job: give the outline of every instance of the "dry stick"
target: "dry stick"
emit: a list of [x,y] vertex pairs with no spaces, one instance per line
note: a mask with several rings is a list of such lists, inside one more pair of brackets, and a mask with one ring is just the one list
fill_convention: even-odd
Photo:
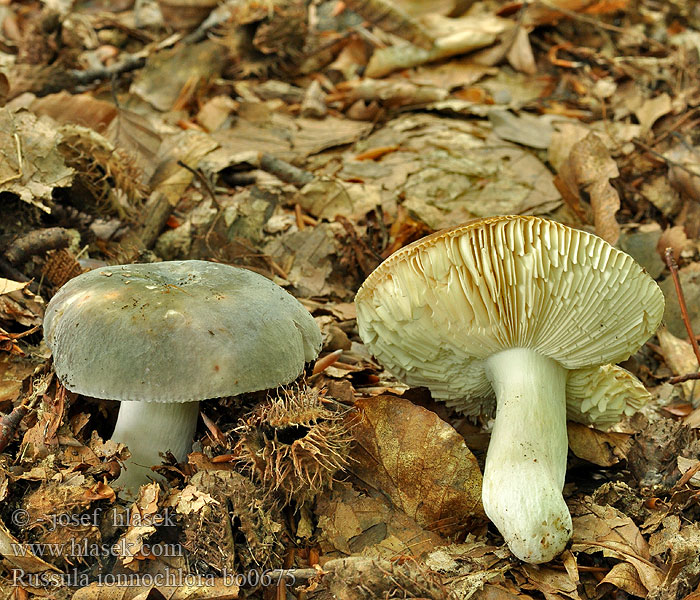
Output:
[[683,165],[664,156],[636,138],[632,138],[632,142],[653,156],[661,162],[684,171],[693,177],[700,177],[700,173],[696,172],[684,165]]
[[32,256],[43,254],[48,251],[68,247],[71,238],[68,230],[60,227],[53,227],[51,228],[36,230],[17,238],[5,252],[5,257],[12,265],[17,266],[23,264]]
[[[665,261],[670,270],[677,295],[682,318],[697,360],[700,365],[700,348],[692,328],[683,292],[678,274],[678,267],[673,255],[673,249],[669,247],[664,252]],[[670,383],[675,384],[690,380],[696,380],[700,379],[700,373],[692,373],[668,379]]]
[[[0,419],[0,453],[4,450],[13,439],[22,420],[28,413],[34,409],[38,401],[40,394],[32,395],[30,394],[16,407],[10,413],[3,415]],[[37,331],[38,325],[31,330],[21,335],[25,335]]]
[[213,203],[218,207],[220,207],[219,201],[216,197],[215,192],[210,181],[198,170],[191,167],[181,160],[178,160],[177,163],[180,167],[184,168],[190,172],[205,188],[209,194],[211,198]]
[[315,179],[314,175],[309,172],[299,168],[283,160],[266,153],[260,153],[259,162],[261,169],[274,175],[284,182],[290,183],[298,187],[302,187]]
[[313,375],[323,372],[327,368],[337,362],[344,350],[340,349],[330,353],[322,358],[318,359],[315,364],[313,368]]
[[[617,33],[625,34],[627,31],[624,27],[620,27],[609,24],[589,16],[567,9],[548,0],[535,0],[534,4],[540,4],[551,10],[561,13],[574,20],[585,22],[601,29]],[[642,36],[645,43],[655,46],[661,50],[666,50],[666,46],[654,39]]]

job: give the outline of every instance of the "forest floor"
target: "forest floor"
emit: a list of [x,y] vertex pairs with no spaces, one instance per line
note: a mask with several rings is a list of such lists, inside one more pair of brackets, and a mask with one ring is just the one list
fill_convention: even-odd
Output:
[[[700,328],[700,4],[686,0],[542,0],[529,2],[484,0],[233,0],[0,1],[0,414],[0,600],[40,598],[87,600],[274,598],[594,599],[607,598],[700,599],[700,389],[696,379],[673,379],[699,371],[691,338]],[[659,284],[667,299],[663,324],[654,338],[623,364],[653,395],[650,404],[605,432],[570,422],[565,498],[573,517],[573,539],[563,554],[547,564],[529,565],[515,558],[483,513],[479,497],[490,419],[471,420],[432,400],[428,390],[404,386],[375,360],[358,335],[354,297],[363,280],[391,253],[428,234],[473,218],[513,214],[543,216],[596,234],[633,256]],[[159,478],[130,502],[113,483],[128,452],[110,439],[119,403],[72,394],[57,381],[41,331],[46,304],[63,284],[85,271],[106,265],[186,259],[208,260],[251,269],[290,291],[311,312],[323,334],[323,350],[314,370],[295,388],[204,401],[191,455],[179,464],[167,455]],[[316,479],[297,468],[304,460],[320,462],[338,452]],[[674,275],[688,305],[681,311]]]

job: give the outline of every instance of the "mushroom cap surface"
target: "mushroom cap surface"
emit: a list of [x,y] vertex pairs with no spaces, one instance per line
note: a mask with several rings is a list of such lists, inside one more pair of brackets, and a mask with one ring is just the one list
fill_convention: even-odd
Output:
[[435,397],[470,415],[491,411],[493,392],[484,372],[484,361],[493,354],[509,348],[527,348],[553,359],[571,371],[625,360],[654,333],[664,313],[663,293],[649,275],[632,258],[596,236],[543,218],[524,216],[501,216],[477,220],[428,236],[397,251],[372,272],[355,296],[360,336],[377,358],[400,379],[413,386],[427,386]]
[[44,318],[44,337],[53,354],[56,373],[67,389],[81,394],[104,399],[168,402],[188,402],[255,391],[289,383],[301,374],[305,363],[317,358],[321,345],[321,333],[312,316],[293,296],[263,276],[248,270],[206,261],[193,260],[111,266],[95,269],[70,280],[50,301]]

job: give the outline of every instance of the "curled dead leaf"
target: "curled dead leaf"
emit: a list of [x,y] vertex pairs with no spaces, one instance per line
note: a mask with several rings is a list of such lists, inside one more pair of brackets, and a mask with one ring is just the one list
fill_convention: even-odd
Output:
[[351,471],[366,484],[383,492],[397,506],[423,526],[447,534],[464,529],[465,522],[471,518],[484,516],[480,500],[482,478],[476,459],[466,445],[462,437],[449,425],[432,412],[399,397],[384,395],[360,400],[356,404],[361,416],[354,432],[356,443]]
[[582,424],[569,421],[567,425],[567,430],[570,449],[577,457],[600,466],[608,467],[616,464],[625,459],[632,444],[632,438],[630,434],[613,432],[605,432],[594,429]]
[[602,139],[598,134],[591,132],[584,138],[572,146],[568,159],[562,166],[560,170],[560,178],[574,197],[580,197],[582,191],[588,194],[593,214],[596,234],[612,244],[616,244],[621,230],[615,218],[615,213],[620,209],[620,201],[618,193],[610,183],[610,179],[618,177],[619,173],[616,163],[611,157]]
[[642,588],[636,587],[637,581],[648,592],[659,586],[663,580],[663,572],[652,562],[648,544],[631,518],[611,506],[601,506],[587,500],[576,504],[572,508],[573,524],[572,551],[589,553],[600,552],[605,556],[627,563],[636,573],[636,579],[631,575],[632,571],[628,567],[618,568],[618,574],[613,573],[613,581],[626,588],[639,590]]

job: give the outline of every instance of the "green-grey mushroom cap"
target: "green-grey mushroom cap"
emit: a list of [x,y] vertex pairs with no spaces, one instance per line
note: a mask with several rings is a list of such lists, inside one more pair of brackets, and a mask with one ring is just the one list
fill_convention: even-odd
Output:
[[49,303],[44,321],[44,337],[53,354],[56,373],[64,385],[72,391],[93,397],[118,400],[144,400],[152,402],[188,402],[255,391],[289,383],[300,375],[306,363],[317,357],[321,347],[321,333],[312,316],[293,296],[263,276],[248,270],[206,261],[193,260],[102,267],[76,277],[63,286]]

